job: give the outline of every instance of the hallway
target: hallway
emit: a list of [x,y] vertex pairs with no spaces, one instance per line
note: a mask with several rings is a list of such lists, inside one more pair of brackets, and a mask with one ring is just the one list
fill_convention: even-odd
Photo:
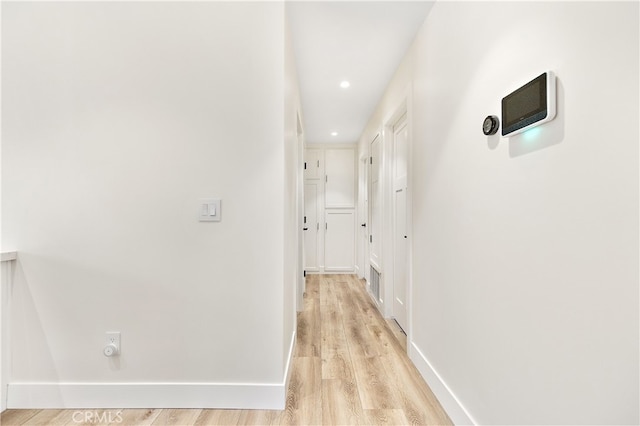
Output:
[[[1,424],[177,424],[277,424],[640,425],[640,80],[640,1],[283,1],[77,1],[2,1],[0,212],[0,420]],[[526,122],[526,132],[508,132]]]
[[[0,424],[8,426],[29,425],[76,425],[80,424],[163,425],[374,425],[382,424],[399,425],[442,425],[451,423],[439,404],[406,355],[404,336],[399,330],[394,333],[395,323],[389,324],[381,316],[364,289],[363,283],[353,275],[312,275],[307,278],[307,289],[304,300],[304,311],[298,314],[298,333],[285,411],[244,410],[133,409],[119,410],[8,410],[1,415]],[[80,416],[92,412],[112,422],[77,422]]]

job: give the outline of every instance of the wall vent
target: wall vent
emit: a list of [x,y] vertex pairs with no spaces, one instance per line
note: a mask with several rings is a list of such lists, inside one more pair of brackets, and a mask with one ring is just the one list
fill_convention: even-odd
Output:
[[370,287],[372,294],[378,303],[380,299],[380,272],[375,269],[371,264],[370,267]]

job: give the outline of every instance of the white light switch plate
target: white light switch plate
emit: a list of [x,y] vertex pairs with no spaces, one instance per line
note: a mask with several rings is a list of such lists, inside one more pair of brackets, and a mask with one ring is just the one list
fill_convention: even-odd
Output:
[[199,222],[216,222],[221,221],[221,199],[200,199],[198,208],[199,214]]

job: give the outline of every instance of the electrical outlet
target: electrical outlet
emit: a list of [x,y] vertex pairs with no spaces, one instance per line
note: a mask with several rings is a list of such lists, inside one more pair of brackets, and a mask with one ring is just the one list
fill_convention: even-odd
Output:
[[104,354],[109,357],[120,354],[120,332],[106,332],[106,345],[107,345],[104,349]]

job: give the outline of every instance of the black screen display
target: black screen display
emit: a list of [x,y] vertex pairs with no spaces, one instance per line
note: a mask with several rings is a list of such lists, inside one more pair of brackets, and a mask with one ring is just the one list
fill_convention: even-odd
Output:
[[547,109],[546,89],[547,83],[546,78],[548,74],[544,73],[502,99],[502,136],[529,125],[546,117]]

